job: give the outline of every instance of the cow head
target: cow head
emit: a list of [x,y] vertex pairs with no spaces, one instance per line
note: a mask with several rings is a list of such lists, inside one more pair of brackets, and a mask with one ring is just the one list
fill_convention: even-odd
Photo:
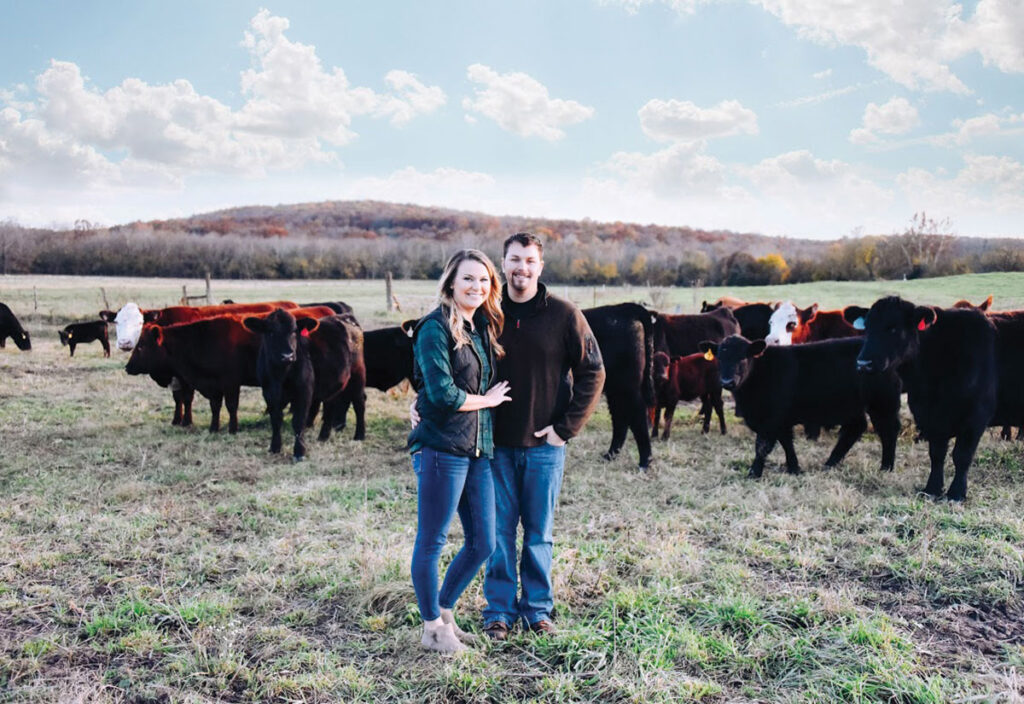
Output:
[[653,357],[652,378],[656,389],[661,389],[669,382],[670,374],[671,361],[668,354],[659,351],[655,353]]
[[126,351],[132,350],[138,342],[144,324],[143,313],[135,302],[128,302],[115,315],[110,311],[100,311],[100,317],[106,321],[115,323],[116,328],[117,348]]
[[765,339],[766,343],[770,345],[788,345],[793,344],[794,333],[800,328],[809,324],[817,314],[819,307],[817,303],[801,310],[790,301],[778,302],[769,320],[770,333]]
[[723,388],[734,391],[743,385],[750,373],[753,359],[762,355],[767,347],[765,340],[750,341],[739,335],[732,335],[717,343],[706,341],[700,342],[699,349],[709,358],[717,360],[721,384]]
[[316,319],[304,318],[296,319],[291,313],[279,308],[265,317],[247,317],[243,322],[247,329],[261,336],[261,356],[274,366],[289,364],[296,361],[300,335],[307,335],[318,327],[319,323]]
[[156,374],[167,370],[170,366],[170,362],[166,352],[163,347],[163,330],[157,325],[150,324],[142,327],[125,369],[129,375],[150,374]]
[[857,370],[865,373],[883,372],[915,357],[919,351],[920,333],[933,325],[936,319],[936,311],[931,307],[915,305],[898,297],[888,297],[877,300],[866,313],[862,307],[850,306],[844,309],[844,318],[857,328],[857,320],[863,319],[865,334],[864,344],[857,360]]
[[704,299],[701,306],[700,312],[703,313],[709,312],[718,308],[722,305],[720,302],[710,303]]
[[69,342],[73,339],[73,332],[65,330],[58,331],[62,346],[67,346]]
[[31,339],[28,330],[23,330],[11,332],[11,336],[19,350],[24,351],[31,351]]

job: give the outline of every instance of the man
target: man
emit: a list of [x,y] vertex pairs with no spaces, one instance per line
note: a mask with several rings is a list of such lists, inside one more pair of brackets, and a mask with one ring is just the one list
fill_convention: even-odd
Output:
[[[551,633],[553,601],[551,574],[554,511],[562,483],[566,441],[579,434],[600,400],[605,374],[598,345],[581,311],[573,303],[549,294],[539,278],[543,268],[543,242],[530,233],[518,233],[505,240],[502,267],[506,282],[503,292],[504,331],[499,339],[507,354],[498,364],[498,379],[509,381],[511,401],[495,408],[493,474],[495,485],[497,546],[487,564],[483,591],[488,603],[484,613],[484,632],[494,640],[504,640],[520,618],[534,633]],[[523,547],[517,570],[516,538],[520,521],[523,527]]]

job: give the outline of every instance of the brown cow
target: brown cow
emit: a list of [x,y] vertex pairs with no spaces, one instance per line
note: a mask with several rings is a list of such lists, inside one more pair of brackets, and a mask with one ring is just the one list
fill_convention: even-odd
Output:
[[702,433],[708,434],[713,407],[719,419],[721,434],[726,434],[721,384],[717,363],[700,353],[670,359],[663,351],[654,354],[654,381],[657,404],[653,410],[653,437],[657,436],[661,411],[665,408],[665,424],[662,440],[668,440],[676,406],[679,401],[690,401],[700,398],[702,405],[699,413],[703,415]]

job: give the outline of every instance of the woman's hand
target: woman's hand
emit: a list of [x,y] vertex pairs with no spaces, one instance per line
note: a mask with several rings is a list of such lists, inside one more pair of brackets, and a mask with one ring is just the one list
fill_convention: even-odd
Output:
[[495,407],[511,399],[509,395],[509,385],[508,381],[502,380],[486,392],[483,396],[487,403],[486,407],[490,408]]

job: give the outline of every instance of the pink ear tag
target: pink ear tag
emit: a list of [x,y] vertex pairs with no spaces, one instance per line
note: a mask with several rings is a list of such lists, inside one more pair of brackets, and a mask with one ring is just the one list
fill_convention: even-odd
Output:
[[924,320],[925,319],[921,319],[917,327],[918,331],[922,331],[926,330],[927,326]]
[[300,333],[302,337],[307,338],[308,338],[310,333],[308,329],[303,328]]

